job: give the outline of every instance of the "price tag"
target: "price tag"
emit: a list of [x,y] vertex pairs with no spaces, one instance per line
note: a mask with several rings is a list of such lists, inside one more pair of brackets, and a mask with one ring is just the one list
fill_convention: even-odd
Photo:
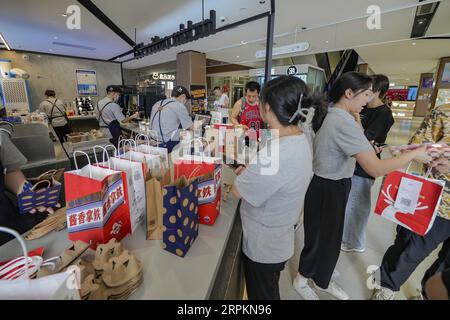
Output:
[[407,178],[402,178],[394,207],[399,211],[405,213],[414,213],[417,206],[423,184],[422,182]]

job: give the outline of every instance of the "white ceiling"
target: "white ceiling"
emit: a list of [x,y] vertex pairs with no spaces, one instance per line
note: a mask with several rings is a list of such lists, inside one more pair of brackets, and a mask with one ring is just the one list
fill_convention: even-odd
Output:
[[[81,30],[69,30],[66,26],[66,18],[60,15],[65,12],[68,6],[79,3],[73,0],[1,0],[0,11],[0,31],[12,48],[26,50],[101,59],[109,59],[130,49],[129,45],[120,38],[89,12],[81,6]],[[55,41],[95,48],[95,50],[81,49],[70,47],[58,46],[51,43]]]
[[[408,59],[414,61],[405,66],[407,73],[414,74],[430,68],[430,63],[426,64],[422,55],[433,54],[428,50],[420,51],[420,45],[406,52],[412,57],[391,55],[390,46],[381,46],[374,50],[373,44],[409,39],[412,26],[415,8],[404,8],[418,5],[418,0],[295,0],[277,0],[275,31],[275,47],[302,41],[309,41],[310,48],[304,55],[350,48],[356,48],[375,71],[384,70],[378,61],[398,59],[407,63]],[[79,3],[73,0],[1,0],[0,21],[0,30],[13,48],[26,50],[52,53],[103,59],[109,59],[132,48],[80,5],[82,30],[68,30],[65,25],[65,18],[60,15],[70,5]],[[201,0],[92,0],[102,11],[134,41],[135,27],[137,42],[149,42],[151,37],[157,35],[161,37],[171,34],[179,29],[179,24],[191,19],[194,23],[201,20],[202,16]],[[266,28],[266,20],[261,20],[147,57],[125,63],[124,68],[134,69],[175,60],[178,52],[185,50],[194,50],[206,52],[208,58],[226,62],[253,65],[262,64],[254,56],[256,51],[265,48]],[[208,17],[210,8],[216,10],[218,19],[218,27],[264,12],[268,10],[269,0],[261,5],[258,0],[205,0],[205,16]],[[440,7],[427,34],[428,36],[450,33],[450,0],[442,0]],[[380,7],[383,13],[381,30],[368,30],[366,26],[367,7],[375,3]],[[80,49],[53,45],[53,40],[95,48],[95,50]],[[393,73],[401,75],[403,73],[395,68],[400,63],[392,62],[389,68]],[[220,22],[220,16],[225,17],[225,22]],[[305,32],[300,29],[307,26]],[[436,52],[431,59],[441,52]],[[434,43],[430,40],[424,43]]]
[[[411,41],[405,41],[387,44],[383,45],[369,46],[362,48],[358,48],[357,51],[362,58],[368,63],[374,72],[385,74],[390,78],[391,82],[402,85],[418,85],[421,73],[435,72],[440,58],[450,56],[450,40],[421,40]],[[413,42],[417,44],[414,47],[412,44]]]

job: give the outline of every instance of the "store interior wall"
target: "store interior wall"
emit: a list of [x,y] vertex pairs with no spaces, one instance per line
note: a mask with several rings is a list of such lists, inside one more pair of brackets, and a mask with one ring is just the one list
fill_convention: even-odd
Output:
[[[120,85],[122,83],[121,68],[119,63],[107,62],[56,56],[50,55],[14,52],[0,50],[0,59],[7,59],[12,60],[12,67],[25,70],[30,76],[28,82],[31,99],[32,109],[35,110],[44,98],[43,93],[48,89],[52,89],[56,91],[57,97],[64,100],[64,102],[71,102],[77,97],[75,69],[91,70],[95,70],[97,74],[98,97],[92,97],[93,102],[96,104],[98,100],[103,98],[105,94],[107,85],[116,84]],[[24,53],[29,57],[28,61],[23,59]]]

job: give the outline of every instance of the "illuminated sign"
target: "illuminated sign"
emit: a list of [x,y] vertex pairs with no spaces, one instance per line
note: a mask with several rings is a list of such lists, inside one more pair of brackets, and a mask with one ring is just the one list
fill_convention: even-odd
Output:
[[161,73],[154,72],[152,76],[154,80],[159,80],[174,81],[175,79],[175,75],[163,74],[159,74]]

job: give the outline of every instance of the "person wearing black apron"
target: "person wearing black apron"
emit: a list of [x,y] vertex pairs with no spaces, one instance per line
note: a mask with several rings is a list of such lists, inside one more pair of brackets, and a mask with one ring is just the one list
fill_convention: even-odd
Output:
[[193,130],[194,127],[192,119],[188,112],[185,103],[191,98],[187,88],[180,86],[176,86],[172,92],[172,98],[162,100],[158,102],[153,106],[151,116],[151,129],[158,132],[159,146],[168,149],[168,153],[171,153],[174,147],[178,145],[180,141],[179,134],[180,129],[187,130]]
[[62,101],[56,98],[56,94],[54,90],[46,90],[44,94],[46,99],[39,106],[39,112],[42,112],[46,114],[49,120],[49,123],[53,128],[60,142],[63,143],[66,141],[66,136],[71,132],[69,124],[69,120],[66,113],[66,110]]
[[[17,207],[13,202],[19,192],[23,189],[26,183],[25,177],[20,170],[20,166],[26,163],[27,159],[20,152],[11,141],[11,126],[0,123],[0,226],[13,229],[22,234],[32,228],[37,224],[44,220],[48,216],[47,208],[39,208],[40,210],[33,214],[29,213],[25,214],[20,214]],[[14,237],[4,233],[0,233],[0,246]]]
[[127,118],[124,115],[121,108],[117,103],[118,100],[122,91],[120,86],[111,85],[107,87],[107,96],[103,99],[99,101],[95,109],[97,119],[99,122],[100,129],[103,134],[108,138],[110,138],[110,142],[117,147],[119,138],[121,136],[122,132],[120,124],[133,121],[131,120],[139,117],[139,113],[136,113],[131,116]]

